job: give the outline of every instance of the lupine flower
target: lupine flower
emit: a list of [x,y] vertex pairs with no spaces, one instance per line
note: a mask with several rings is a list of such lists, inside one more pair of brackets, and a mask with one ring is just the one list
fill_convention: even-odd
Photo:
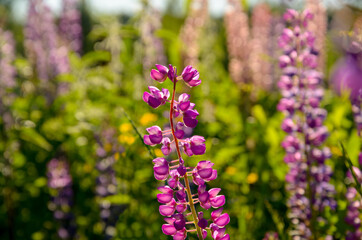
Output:
[[[347,214],[345,218],[346,223],[350,225],[353,229],[353,231],[349,230],[347,233],[346,238],[348,240],[356,240],[361,239],[362,235],[362,231],[361,226],[362,228],[361,217],[361,213],[362,201],[355,187],[351,186],[347,188],[346,197],[348,202],[347,213]],[[362,169],[360,164],[360,168],[354,167],[353,168],[354,173],[357,177],[357,182],[358,180],[361,185],[362,183]],[[349,182],[353,182],[355,181],[350,171],[348,171],[347,174],[347,178]],[[360,153],[359,156],[359,162],[362,162],[362,153]]]
[[[161,23],[162,17],[160,10],[155,9],[149,4],[146,3],[146,6],[144,6],[141,16],[139,27],[142,47],[140,52],[143,56],[142,61],[144,73],[144,76],[148,78],[150,69],[153,67],[153,62],[158,62],[162,64],[166,64],[166,58],[163,44],[162,39],[158,38],[155,33],[161,28],[162,22]],[[156,82],[157,80],[152,77]],[[150,75],[152,76],[152,71]]]
[[150,93],[146,92],[144,92],[143,96],[143,100],[151,106],[151,107],[156,108],[160,106],[165,104],[169,96],[170,95],[168,90],[163,88],[161,92],[158,88],[151,86],[149,87]]
[[52,196],[52,200],[49,204],[49,209],[53,211],[53,215],[56,220],[60,222],[60,226],[58,230],[58,236],[62,239],[71,239],[75,237],[76,233],[76,228],[74,216],[70,211],[70,209],[73,204],[72,178],[69,172],[69,168],[68,164],[65,160],[61,160],[54,158],[48,163],[47,167],[48,185],[54,192]]
[[307,0],[305,8],[310,10],[310,17],[314,17],[313,21],[310,21],[307,26],[309,31],[315,36],[315,50],[318,51],[318,56],[316,64],[317,64],[316,68],[320,71],[324,71],[325,67],[325,61],[326,55],[325,50],[325,45],[327,33],[327,26],[328,18],[326,9],[321,1],[317,0]]
[[184,63],[193,65],[193,66],[197,65],[198,61],[199,53],[199,45],[201,32],[204,26],[207,21],[208,15],[208,0],[192,0],[191,10],[185,21],[180,34],[182,42],[183,42],[184,48],[182,52]]
[[[225,227],[231,219],[227,213],[222,213],[226,200],[224,195],[218,195],[222,188],[217,188],[207,189],[206,183],[217,178],[217,170],[213,169],[214,164],[210,161],[204,160],[199,162],[195,168],[187,167],[182,155],[181,150],[188,156],[197,155],[203,155],[206,150],[204,137],[195,135],[188,138],[184,136],[188,128],[195,128],[198,123],[196,118],[199,114],[195,108],[195,104],[190,101],[190,95],[185,93],[181,94],[176,102],[175,97],[175,91],[172,94],[172,100],[168,101],[169,94],[167,88],[161,91],[154,87],[149,87],[150,93],[144,92],[144,101],[154,108],[166,103],[170,102],[170,129],[163,130],[156,125],[146,129],[149,134],[143,136],[145,144],[152,145],[162,144],[161,149],[164,155],[169,155],[176,151],[178,159],[170,161],[160,157],[153,160],[154,166],[154,175],[157,180],[166,180],[168,185],[162,186],[157,189],[162,193],[157,194],[157,201],[161,204],[159,208],[160,215],[165,216],[166,224],[162,224],[162,230],[164,234],[172,236],[174,240],[185,240],[188,232],[197,232],[199,240],[207,238],[207,229],[211,229],[211,235],[213,239],[224,240],[230,239],[229,235],[225,233]],[[198,71],[191,66],[187,66],[182,72],[181,76],[177,76],[177,69],[171,65],[166,70],[164,66],[156,65],[157,70],[151,70],[151,78],[159,82],[165,82],[165,75],[173,82],[175,90],[178,81],[183,79],[186,85],[190,87],[196,86],[200,84],[199,75]],[[217,209],[211,213],[211,221],[204,218],[203,212],[196,212],[196,206],[199,203],[201,209],[207,210],[211,208]],[[197,193],[192,195],[190,186],[190,182],[197,186]],[[177,120],[182,114],[182,120]],[[192,177],[192,182],[188,180]]]
[[5,90],[6,89],[11,88],[15,86],[15,75],[16,73],[14,65],[13,67],[13,62],[15,58],[15,45],[12,33],[8,31],[4,31],[4,30],[0,28],[0,83],[0,96],[3,96],[4,93],[1,92]]
[[110,230],[114,229],[120,214],[125,209],[125,205],[110,203],[107,197],[117,194],[117,186],[116,173],[114,169],[114,165],[117,159],[117,155],[123,150],[121,146],[117,143],[116,132],[115,128],[109,128],[102,131],[100,135],[96,137],[98,144],[97,153],[98,161],[96,165],[96,168],[98,172],[98,175],[96,179],[96,187],[95,191],[99,201],[100,215],[101,219],[104,224],[103,230],[105,239],[108,240],[113,238],[116,232]]
[[229,0],[227,8],[225,15],[225,24],[227,41],[227,45],[229,57],[229,65],[228,67],[232,80],[237,83],[244,83],[248,81],[249,75],[249,67],[247,63],[249,59],[250,49],[249,35],[248,16],[242,8],[241,2],[238,0]]
[[270,8],[268,4],[264,3],[258,3],[254,8],[252,12],[252,16],[251,43],[251,51],[249,64],[252,72],[252,79],[253,85],[263,89],[268,90],[272,87],[271,69],[272,67],[270,61],[265,60],[264,55],[269,55],[272,41],[270,41],[271,32],[272,24],[272,17]]
[[320,214],[326,207],[335,208],[336,202],[333,197],[335,192],[334,186],[329,183],[332,172],[329,166],[325,166],[325,160],[331,156],[329,150],[321,147],[328,136],[328,132],[323,123],[327,112],[319,107],[320,102],[323,96],[323,91],[320,87],[322,75],[314,69],[317,67],[317,52],[314,47],[314,36],[306,30],[308,23],[312,18],[312,14],[307,10],[299,14],[296,10],[288,9],[284,15],[284,20],[292,27],[284,29],[278,42],[284,53],[279,59],[279,65],[283,72],[282,76],[278,84],[283,96],[278,105],[278,110],[284,112],[286,117],[282,124],[282,129],[288,134],[282,144],[287,153],[284,159],[289,167],[289,172],[286,176],[287,190],[290,196],[288,202],[289,212],[288,216],[291,220],[294,228],[290,233],[294,238],[307,239],[311,236],[310,224],[312,219],[322,219]]
[[181,75],[186,84],[190,87],[199,86],[197,85],[201,84],[201,80],[199,80],[199,72],[190,65],[185,68],[184,69]]
[[12,33],[4,30],[0,28],[0,103],[0,115],[4,124],[5,129],[10,129],[14,122],[15,121],[9,108],[15,99],[16,95],[15,96],[14,90],[16,86],[16,79],[15,81],[16,70],[13,64],[15,57],[15,44]]
[[59,44],[58,39],[59,37],[52,13],[49,7],[41,0],[31,0],[30,3],[27,22],[25,29],[25,48],[28,56],[35,67],[37,76],[39,79],[45,82],[55,77],[56,75],[68,72],[70,67],[68,57],[68,52],[67,48]]
[[168,68],[162,65],[156,64],[156,68],[159,70],[152,69],[150,75],[152,79],[157,81],[161,83],[165,81],[167,77],[168,72]]
[[264,240],[279,240],[279,237],[277,233],[275,232],[270,232],[266,233],[263,239]]
[[77,8],[78,0],[63,0],[63,9],[60,17],[59,26],[60,35],[64,40],[70,48],[72,50],[80,54],[82,47],[82,37],[81,14]]

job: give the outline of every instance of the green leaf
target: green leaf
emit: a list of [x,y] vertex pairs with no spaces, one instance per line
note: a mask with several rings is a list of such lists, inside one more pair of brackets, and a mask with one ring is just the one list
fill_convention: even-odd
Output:
[[23,140],[33,144],[47,151],[51,151],[52,147],[52,145],[48,143],[49,142],[34,129],[32,128],[23,128],[20,133],[20,138]]
[[95,65],[102,65],[102,64],[110,62],[111,58],[111,54],[109,52],[105,51],[93,51],[95,52],[90,52],[86,54],[82,57],[82,62],[83,60],[84,65],[89,67]]

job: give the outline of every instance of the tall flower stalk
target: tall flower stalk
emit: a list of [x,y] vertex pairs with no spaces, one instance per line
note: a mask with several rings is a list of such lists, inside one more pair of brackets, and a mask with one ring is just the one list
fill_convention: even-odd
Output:
[[[361,221],[362,209],[361,210],[362,205],[362,201],[361,197],[358,193],[356,188],[350,185],[347,190],[346,196],[348,204],[347,209],[347,213],[345,219],[346,223],[351,226],[352,230],[347,230],[346,240],[358,240],[362,238],[362,225]],[[362,184],[362,151],[359,155],[359,167],[352,167],[353,171],[356,176],[359,183]],[[352,175],[352,174],[349,170],[347,173],[347,178],[350,183],[354,182],[355,180]]]
[[82,47],[82,35],[81,16],[80,12],[77,8],[78,0],[63,0],[63,7],[62,14],[60,18],[59,26],[59,30],[62,38],[64,39],[66,43],[70,48],[72,50],[80,54]]
[[183,27],[182,27],[180,36],[184,46],[183,52],[182,52],[185,65],[190,64],[194,66],[198,64],[198,60],[200,49],[199,47],[200,33],[202,31],[203,27],[207,21],[208,15],[208,0],[192,0],[191,8],[190,13],[186,19]]
[[323,5],[323,1],[317,0],[306,0],[306,9],[309,9],[310,11],[313,15],[314,16],[314,20],[308,25],[308,30],[312,32],[316,37],[315,43],[315,47],[318,51],[319,52],[318,57],[318,64],[317,69],[320,71],[324,71],[326,63],[326,56],[325,45],[327,33],[327,24],[328,20],[327,11],[325,7]]
[[293,239],[317,239],[320,231],[315,230],[316,221],[323,221],[322,212],[326,207],[335,208],[336,202],[333,197],[335,191],[334,186],[329,183],[332,172],[331,168],[324,163],[330,156],[330,149],[321,146],[328,136],[327,128],[322,124],[326,116],[326,111],[320,107],[320,102],[323,96],[323,90],[321,86],[323,75],[316,70],[318,53],[314,46],[315,36],[307,30],[308,22],[314,17],[307,9],[302,14],[290,9],[284,14],[284,20],[291,26],[284,29],[278,43],[284,53],[279,59],[279,65],[283,72],[278,84],[282,91],[283,96],[278,105],[278,110],[284,112],[286,116],[282,124],[282,129],[288,134],[282,144],[287,153],[284,160],[289,165],[289,172],[286,177],[286,187],[290,196],[288,202],[289,212],[288,216],[291,220],[294,229],[289,232]]
[[252,16],[252,28],[251,33],[252,37],[251,42],[251,51],[249,64],[252,72],[252,79],[253,85],[259,88],[266,90],[270,90],[272,86],[271,69],[272,66],[270,61],[266,59],[268,54],[269,56],[270,54],[271,45],[272,41],[270,41],[272,25],[272,18],[271,11],[269,7],[266,3],[262,3],[255,6]]
[[66,47],[59,44],[59,37],[52,13],[49,7],[41,0],[31,0],[28,12],[27,23],[24,30],[25,40],[25,46],[26,52],[35,69],[36,76],[44,83],[46,83],[59,74],[69,72],[70,66],[68,56],[68,50]]
[[250,74],[249,69],[248,60],[250,52],[248,49],[250,49],[250,42],[249,44],[250,36],[249,28],[248,24],[249,20],[247,15],[242,7],[240,0],[229,0],[225,17],[225,26],[227,37],[227,46],[229,57],[229,64],[228,68],[233,81],[239,84],[249,81]]
[[[154,108],[170,103],[169,119],[170,123],[170,129],[163,130],[158,126],[153,126],[147,129],[148,134],[143,136],[145,144],[153,146],[158,144],[162,144],[161,150],[166,157],[176,150],[177,155],[177,159],[170,161],[160,157],[153,160],[154,166],[154,175],[157,180],[167,180],[168,185],[162,186],[157,189],[163,192],[157,195],[157,200],[162,204],[159,208],[160,215],[165,216],[167,224],[163,224],[162,229],[164,234],[173,236],[174,240],[186,239],[188,232],[196,232],[200,240],[207,238],[207,228],[211,231],[212,239],[225,240],[230,239],[229,235],[225,233],[225,227],[231,219],[227,213],[222,213],[225,202],[225,196],[217,194],[222,190],[219,188],[214,188],[207,191],[206,183],[217,178],[217,170],[211,168],[215,165],[210,161],[200,161],[196,167],[187,167],[182,156],[182,152],[189,157],[196,155],[203,155],[206,150],[204,137],[195,135],[190,138],[184,138],[186,128],[195,128],[198,122],[197,117],[199,114],[195,108],[195,104],[190,101],[190,95],[185,93],[181,94],[176,101],[176,83],[182,80],[190,87],[198,86],[201,82],[198,71],[191,66],[187,66],[179,77],[177,74],[177,69],[170,64],[168,68],[161,65],[156,65],[157,70],[153,69],[150,74],[152,79],[162,83],[168,78],[173,82],[173,87],[171,100],[168,100],[170,93],[168,89],[159,90],[158,88],[151,86],[149,88],[150,92],[143,93],[143,100]],[[205,219],[203,211],[197,212],[197,204],[202,208],[206,210],[212,208],[218,209],[211,212],[211,219]],[[191,190],[191,184],[197,185],[197,193],[193,194]]]
[[122,150],[120,146],[117,142],[116,135],[116,130],[112,128],[108,128],[102,131],[101,136],[96,137],[98,143],[98,147],[96,152],[99,159],[96,165],[96,170],[97,168],[99,174],[96,180],[96,192],[98,199],[100,210],[100,216],[102,220],[103,224],[104,239],[108,240],[113,238],[116,233],[116,229],[115,226],[118,220],[120,213],[124,210],[123,206],[119,204],[115,204],[109,201],[107,197],[114,196],[117,192],[117,187],[118,187],[114,165],[119,157],[119,154]]
[[47,167],[48,185],[51,190],[52,196],[52,201],[48,204],[49,208],[53,213],[54,218],[59,222],[60,226],[58,230],[58,235],[60,239],[73,239],[76,234],[76,228],[74,214],[70,211],[73,204],[72,178],[69,171],[69,165],[65,160],[54,158],[48,163]]

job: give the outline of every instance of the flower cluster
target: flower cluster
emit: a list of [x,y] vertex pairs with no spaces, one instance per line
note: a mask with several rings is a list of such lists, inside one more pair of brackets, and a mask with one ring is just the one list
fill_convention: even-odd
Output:
[[13,62],[15,58],[15,44],[13,36],[10,31],[5,31],[0,28],[0,103],[1,101],[0,108],[0,115],[5,126],[5,129],[10,129],[14,122],[14,118],[8,108],[14,100],[16,96],[13,91],[16,85],[15,74],[16,76],[16,70],[14,66],[13,67]]
[[82,46],[82,32],[81,19],[81,15],[77,7],[78,0],[63,0],[63,7],[62,14],[60,18],[59,27],[60,34],[70,47],[74,51],[80,53]]
[[228,67],[232,80],[237,83],[244,83],[248,81],[249,67],[247,63],[250,53],[250,44],[249,40],[250,36],[248,22],[248,17],[243,8],[240,1],[236,0],[229,0],[228,5],[225,16],[225,27],[227,35],[227,45],[229,57],[229,65]]
[[270,61],[265,60],[265,55],[271,55],[271,51],[272,47],[271,45],[273,41],[270,40],[271,35],[272,23],[272,16],[270,8],[268,4],[264,3],[258,3],[254,8],[252,14],[252,22],[251,37],[252,37],[250,45],[252,54],[250,54],[250,59],[249,63],[252,74],[252,78],[253,86],[267,90],[271,89],[273,82],[272,76],[271,75],[272,65]]
[[[362,231],[361,226],[362,228],[361,217],[362,201],[361,197],[357,192],[356,187],[350,186],[347,190],[346,196],[348,203],[347,211],[347,215],[345,218],[346,223],[350,225],[353,229],[353,231],[348,231],[346,236],[346,240],[358,240],[362,238]],[[359,155],[359,164],[360,168],[353,167],[354,174],[355,174],[360,184],[362,184],[362,152]],[[353,178],[352,174],[349,170],[347,176],[348,182],[352,182],[356,181]]]
[[191,7],[190,12],[186,18],[184,26],[182,27],[180,36],[184,46],[188,46],[183,49],[183,56],[184,62],[193,65],[197,65],[198,61],[200,49],[199,48],[199,43],[201,35],[201,32],[207,21],[208,15],[208,0],[193,0]]
[[24,33],[25,37],[25,48],[29,58],[36,69],[36,74],[41,81],[46,82],[59,74],[68,72],[70,67],[68,57],[68,51],[66,47],[59,45],[58,39],[59,37],[52,13],[49,7],[41,0],[31,0],[29,8],[27,22]]
[[166,57],[164,53],[164,49],[163,44],[161,39],[155,36],[155,32],[160,29],[162,24],[161,19],[162,17],[161,12],[149,5],[147,5],[144,9],[140,23],[140,32],[141,36],[143,61],[142,60],[143,65],[144,75],[148,77],[149,71],[153,67],[153,63],[156,62],[163,64],[167,63],[166,62]]
[[307,10],[299,14],[294,10],[288,10],[284,15],[284,20],[290,24],[290,28],[285,28],[278,42],[284,53],[279,59],[279,65],[283,72],[278,84],[283,96],[278,105],[278,110],[284,112],[286,116],[281,127],[288,134],[281,145],[286,151],[285,161],[289,167],[289,172],[286,177],[288,191],[290,195],[287,205],[290,209],[289,216],[295,228],[291,233],[294,239],[308,239],[311,235],[312,220],[318,216],[318,220],[322,219],[319,214],[328,206],[333,209],[337,206],[333,196],[335,191],[333,186],[329,182],[332,172],[331,168],[324,163],[330,156],[330,149],[321,147],[328,135],[327,128],[322,124],[327,114],[325,110],[319,107],[323,94],[323,90],[320,86],[323,75],[316,70],[318,53],[314,47],[315,36],[306,30],[308,23],[314,16]]
[[96,151],[97,155],[99,159],[96,165],[99,174],[96,180],[96,193],[98,197],[100,210],[100,216],[102,220],[105,239],[112,239],[116,233],[115,226],[118,220],[120,213],[125,209],[123,205],[111,203],[106,197],[111,196],[117,194],[117,186],[116,173],[114,169],[114,165],[119,155],[122,150],[121,146],[117,143],[116,130],[112,128],[104,129],[100,135],[96,137],[98,143],[98,147]]
[[76,228],[74,216],[70,210],[73,202],[72,178],[69,172],[69,168],[68,163],[64,160],[54,158],[49,162],[47,166],[48,186],[53,192],[52,196],[52,200],[49,204],[49,209],[55,213],[53,215],[55,219],[59,221],[60,225],[58,232],[58,236],[62,239],[73,239],[76,234]]
[[[159,208],[160,215],[165,216],[166,223],[161,227],[164,234],[173,236],[174,240],[186,239],[188,232],[197,232],[199,239],[205,239],[207,235],[207,229],[209,229],[213,239],[222,240],[230,239],[229,235],[225,233],[225,226],[229,223],[230,219],[229,215],[223,212],[222,206],[225,204],[225,196],[219,194],[220,188],[207,189],[206,183],[217,178],[217,170],[213,169],[214,164],[210,161],[204,160],[199,162],[196,167],[187,167],[181,153],[182,152],[189,157],[193,155],[203,155],[206,150],[204,137],[195,135],[189,138],[185,137],[187,128],[195,128],[198,123],[197,118],[199,114],[195,108],[195,104],[190,101],[190,95],[185,93],[179,95],[177,101],[175,98],[176,83],[182,80],[190,87],[198,86],[201,82],[199,78],[199,72],[191,66],[187,66],[178,77],[177,73],[177,69],[171,65],[168,67],[160,65],[156,65],[157,70],[153,69],[150,74],[152,79],[161,83],[168,78],[173,82],[173,89],[171,101],[169,100],[170,94],[169,90],[163,88],[162,90],[152,86],[149,87],[150,92],[145,92],[142,99],[153,108],[157,108],[165,104],[170,104],[170,111],[169,115],[170,125],[170,129],[163,130],[158,126],[153,126],[147,129],[148,134],[144,135],[144,143],[151,146],[162,144],[161,149],[164,155],[168,156],[177,151],[177,160],[169,160],[159,157],[153,160],[154,166],[154,175],[157,180],[167,180],[167,185],[157,188],[161,192],[157,196],[158,202],[162,204]],[[217,210],[211,211],[211,219],[207,219],[202,211],[196,212],[196,204],[206,210],[212,208]],[[194,184],[197,189],[197,193],[192,194],[190,184]]]
[[278,233],[274,232],[270,232],[266,233],[263,239],[264,240],[279,240],[279,238]]
[[3,94],[2,91],[6,90],[7,88],[11,88],[15,86],[15,76],[16,72],[15,67],[11,64],[14,60],[15,56],[15,44],[14,39],[12,33],[8,31],[4,31],[4,30],[0,28],[0,83],[0,96],[4,95]]
[[325,68],[326,55],[325,50],[325,46],[327,33],[328,17],[326,8],[323,6],[323,2],[322,1],[314,0],[307,0],[305,1],[306,3],[305,8],[310,10],[314,17],[313,21],[310,22],[307,29],[311,32],[316,36],[315,45],[315,47],[318,51],[318,64],[317,69],[322,72]]

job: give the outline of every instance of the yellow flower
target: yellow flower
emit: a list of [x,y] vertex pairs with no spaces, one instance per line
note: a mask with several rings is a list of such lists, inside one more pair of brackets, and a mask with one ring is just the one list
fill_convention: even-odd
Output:
[[150,113],[146,113],[141,117],[140,121],[141,125],[142,125],[144,126],[149,125],[149,123],[154,122],[157,120],[157,115]]
[[124,133],[128,132],[132,129],[132,125],[129,123],[124,123],[122,124],[121,124],[119,128],[120,132]]
[[249,184],[253,184],[258,181],[258,175],[255,173],[250,173],[247,177],[247,181]]
[[125,134],[123,134],[119,136],[118,139],[120,143],[124,143],[130,145],[134,143],[135,141],[135,137],[134,137],[131,135]]
[[114,155],[114,159],[117,160],[119,160],[120,155],[119,152],[116,152]]
[[234,175],[237,171],[238,170],[234,167],[229,166],[229,167],[226,168],[226,173],[229,175]]
[[158,157],[162,157],[163,155],[162,151],[159,149],[155,149],[155,155]]

